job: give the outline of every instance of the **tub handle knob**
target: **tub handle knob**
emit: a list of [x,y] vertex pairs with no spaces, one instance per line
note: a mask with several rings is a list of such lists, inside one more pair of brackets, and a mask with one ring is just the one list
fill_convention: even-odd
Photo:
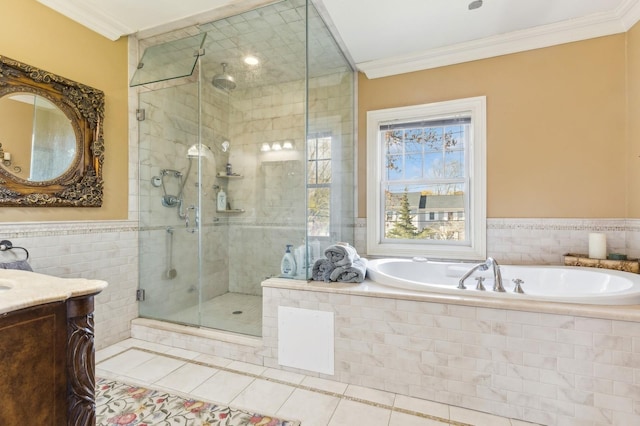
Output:
[[514,279],[512,280],[515,285],[513,292],[516,293],[523,294],[525,293],[520,285],[524,283],[524,281],[520,279]]
[[485,291],[485,288],[483,284],[485,278],[481,276],[479,276],[475,278],[477,282],[476,289],[477,290],[481,291]]

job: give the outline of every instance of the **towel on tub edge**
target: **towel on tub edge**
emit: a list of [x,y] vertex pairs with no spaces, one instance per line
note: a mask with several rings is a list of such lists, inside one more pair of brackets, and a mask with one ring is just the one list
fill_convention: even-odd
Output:
[[355,260],[351,266],[341,266],[337,267],[331,272],[330,276],[330,280],[332,281],[350,283],[360,283],[364,281],[366,274],[367,259],[363,258],[359,258]]
[[324,250],[324,254],[331,263],[337,267],[343,266],[348,267],[352,266],[354,262],[360,258],[355,248],[349,245],[345,244],[335,244],[328,247]]
[[336,268],[336,266],[332,264],[330,260],[321,258],[315,261],[312,270],[312,279],[318,281],[322,281],[329,282],[331,274]]

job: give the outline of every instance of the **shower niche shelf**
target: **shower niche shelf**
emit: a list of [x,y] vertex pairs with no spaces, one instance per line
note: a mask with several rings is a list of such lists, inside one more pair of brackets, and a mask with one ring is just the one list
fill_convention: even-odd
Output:
[[239,179],[244,177],[243,175],[237,174],[227,175],[227,174],[222,172],[218,172],[216,176],[216,177],[226,179]]
[[243,209],[227,209],[225,210],[215,210],[219,213],[226,213],[231,214],[236,213],[243,213],[246,211]]

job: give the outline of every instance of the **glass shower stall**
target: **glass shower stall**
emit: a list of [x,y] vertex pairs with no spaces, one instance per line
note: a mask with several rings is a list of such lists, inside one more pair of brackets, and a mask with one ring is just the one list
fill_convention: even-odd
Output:
[[262,280],[280,275],[280,262],[288,244],[297,261],[295,278],[309,279],[312,265],[327,245],[340,241],[353,242],[355,178],[354,99],[355,74],[312,1],[286,0],[182,31],[139,41],[144,51],[130,85],[136,87],[138,100],[139,210],[139,313],[141,317],[256,336],[262,335]]

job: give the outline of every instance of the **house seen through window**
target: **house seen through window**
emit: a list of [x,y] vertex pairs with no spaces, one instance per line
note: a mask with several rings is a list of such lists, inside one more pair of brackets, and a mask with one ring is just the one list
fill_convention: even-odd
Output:
[[367,117],[368,158],[367,187],[367,239],[368,253],[390,255],[435,255],[439,257],[484,258],[486,229],[484,122],[485,101],[482,97],[368,112]]

